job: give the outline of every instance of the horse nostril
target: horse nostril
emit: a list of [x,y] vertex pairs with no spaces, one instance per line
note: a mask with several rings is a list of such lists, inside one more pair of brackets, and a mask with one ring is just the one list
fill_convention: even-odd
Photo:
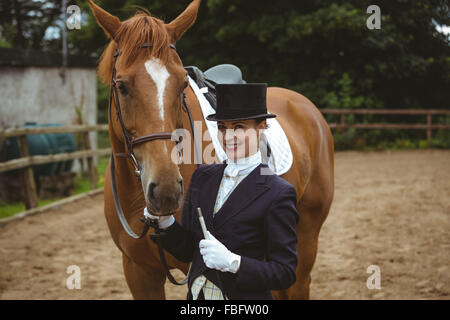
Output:
[[160,204],[155,194],[155,189],[157,186],[157,184],[152,182],[153,183],[150,183],[148,190],[148,195],[149,199],[155,207],[156,209],[160,209]]

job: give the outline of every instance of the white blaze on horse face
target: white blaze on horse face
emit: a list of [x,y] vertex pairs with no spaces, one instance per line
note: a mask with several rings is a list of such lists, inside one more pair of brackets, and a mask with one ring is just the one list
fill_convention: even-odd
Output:
[[167,70],[165,66],[161,63],[160,59],[154,57],[144,63],[147,72],[155,83],[157,90],[157,102],[162,125],[164,126],[164,93],[166,86],[167,81],[170,75]]

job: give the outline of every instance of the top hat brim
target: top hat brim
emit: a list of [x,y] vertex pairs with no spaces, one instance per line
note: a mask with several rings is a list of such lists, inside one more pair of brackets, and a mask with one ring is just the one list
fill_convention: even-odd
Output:
[[211,114],[206,117],[207,120],[214,121],[229,121],[248,120],[253,119],[268,118],[272,118],[276,117],[276,114],[266,113],[263,114],[255,115],[245,117],[231,118],[218,118],[217,119],[216,114]]

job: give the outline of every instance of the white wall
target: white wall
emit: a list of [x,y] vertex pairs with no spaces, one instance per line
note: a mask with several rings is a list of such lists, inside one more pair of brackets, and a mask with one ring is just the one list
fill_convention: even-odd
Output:
[[[82,68],[70,68],[66,70],[66,79],[64,84],[59,74],[60,69],[55,67],[10,67],[0,66],[0,128],[8,128],[22,126],[25,122],[50,123],[60,123],[64,125],[77,124],[77,117],[76,108],[81,107],[83,119],[83,124],[97,124],[96,87],[96,69]],[[97,148],[96,134],[91,133],[91,144],[93,148]]]

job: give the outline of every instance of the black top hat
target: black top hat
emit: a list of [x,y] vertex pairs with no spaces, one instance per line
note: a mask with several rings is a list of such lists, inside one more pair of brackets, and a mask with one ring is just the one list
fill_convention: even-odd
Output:
[[266,100],[267,83],[247,83],[245,84],[216,84],[216,90],[217,106],[216,113],[208,115],[205,119],[212,121],[222,121],[241,120],[263,118],[271,118],[277,116],[274,114],[267,113]]

